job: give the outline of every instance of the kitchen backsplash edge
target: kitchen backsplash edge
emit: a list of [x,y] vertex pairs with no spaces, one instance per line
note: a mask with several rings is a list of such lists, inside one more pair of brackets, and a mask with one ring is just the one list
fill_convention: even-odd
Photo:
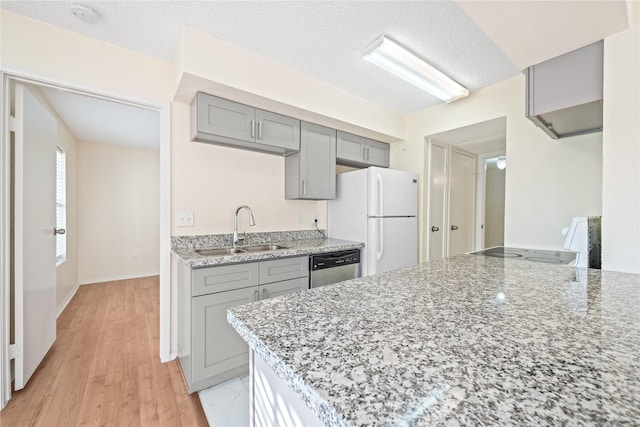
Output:
[[[192,248],[197,249],[209,249],[229,247],[232,245],[232,240],[233,234],[227,234],[198,235],[184,236],[171,236],[171,250]],[[309,230],[285,231],[265,232],[247,233],[246,236],[245,246],[260,245],[271,244],[284,241],[298,240],[317,239],[323,236],[315,229]],[[326,236],[326,230],[321,230]],[[240,237],[244,237],[243,233]]]

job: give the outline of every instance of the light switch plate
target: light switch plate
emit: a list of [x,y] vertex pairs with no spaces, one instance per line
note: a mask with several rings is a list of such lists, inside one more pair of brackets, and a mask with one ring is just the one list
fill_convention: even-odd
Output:
[[193,212],[184,212],[182,213],[178,213],[177,216],[177,226],[180,227],[190,227],[194,226],[194,219]]

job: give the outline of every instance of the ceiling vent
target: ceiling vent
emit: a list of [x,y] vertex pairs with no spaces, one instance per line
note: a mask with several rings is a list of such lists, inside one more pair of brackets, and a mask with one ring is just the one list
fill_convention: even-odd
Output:
[[526,116],[550,136],[555,139],[602,131],[603,123],[603,40],[527,68],[525,72],[526,78]]

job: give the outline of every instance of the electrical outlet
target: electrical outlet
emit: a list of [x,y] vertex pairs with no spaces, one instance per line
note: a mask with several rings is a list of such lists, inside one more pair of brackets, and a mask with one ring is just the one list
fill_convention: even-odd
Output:
[[194,219],[193,212],[185,212],[177,214],[177,226],[180,227],[190,227],[194,226]]
[[318,216],[319,215],[315,214],[314,213],[313,218],[314,223],[317,223],[318,221]]

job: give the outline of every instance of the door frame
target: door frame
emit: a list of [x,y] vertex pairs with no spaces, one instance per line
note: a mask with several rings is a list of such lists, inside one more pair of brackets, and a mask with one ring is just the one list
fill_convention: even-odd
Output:
[[11,181],[10,170],[10,108],[11,96],[10,85],[12,81],[31,85],[49,87],[158,112],[160,116],[160,153],[159,177],[160,191],[159,270],[159,308],[160,320],[159,351],[161,362],[167,362],[176,357],[171,354],[171,281],[170,266],[171,256],[170,229],[171,139],[171,102],[134,98],[104,91],[89,87],[62,82],[20,70],[5,67],[0,73],[0,97],[4,113],[0,119],[0,190],[0,277],[0,308],[3,314],[0,318],[0,410],[4,408],[11,397],[11,374],[9,354],[10,334],[10,265],[11,261],[10,230],[11,207],[10,202]]
[[476,187],[477,191],[476,204],[477,208],[476,213],[476,231],[475,238],[476,250],[484,249],[484,237],[485,229],[484,224],[486,216],[486,208],[485,204],[486,198],[486,161],[489,159],[506,155],[506,150],[480,154],[479,153],[476,167],[477,185]]

